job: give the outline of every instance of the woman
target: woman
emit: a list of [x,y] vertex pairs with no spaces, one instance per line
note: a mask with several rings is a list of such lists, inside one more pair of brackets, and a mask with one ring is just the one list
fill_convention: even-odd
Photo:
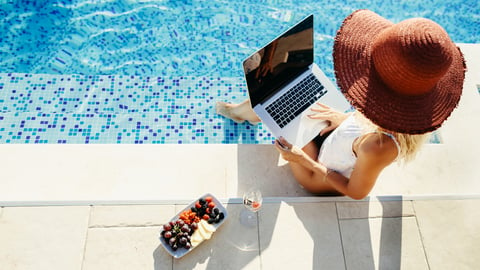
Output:
[[[327,106],[320,104],[313,108],[311,118],[328,121],[329,126],[322,131],[318,138],[324,142],[320,145],[316,139],[301,149],[292,145],[283,138],[278,138],[275,142],[276,147],[284,159],[288,160],[295,178],[305,188],[311,192],[319,194],[329,193],[346,195],[354,199],[362,199],[368,195],[382,170],[396,160],[411,160],[430,132],[439,128],[457,106],[461,96],[466,66],[463,56],[443,28],[431,20],[420,18],[409,19],[395,24],[369,10],[357,10],[345,19],[335,38],[333,53],[335,75],[340,89],[356,110],[353,114],[346,114],[333,110]],[[246,121],[255,122],[261,121],[251,108],[250,104],[247,100],[240,104],[217,103],[217,112],[238,122]]]

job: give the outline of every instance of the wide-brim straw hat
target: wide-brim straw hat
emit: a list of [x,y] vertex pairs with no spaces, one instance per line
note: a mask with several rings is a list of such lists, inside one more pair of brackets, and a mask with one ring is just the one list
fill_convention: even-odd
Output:
[[466,68],[463,55],[442,27],[433,21],[423,18],[408,19],[396,24],[369,10],[357,10],[345,19],[335,38],[333,53],[335,75],[341,91],[354,107],[378,126],[391,131],[409,134],[422,134],[439,128],[457,106],[461,96]]

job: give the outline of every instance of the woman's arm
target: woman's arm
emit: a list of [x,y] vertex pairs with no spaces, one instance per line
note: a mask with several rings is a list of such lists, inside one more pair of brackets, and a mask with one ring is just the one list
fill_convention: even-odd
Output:
[[356,151],[357,155],[357,160],[355,164],[347,186],[346,194],[355,199],[361,199],[365,197],[369,194],[382,170],[393,162],[396,158],[398,154],[398,149],[393,140],[382,134],[374,134],[365,135],[361,139]]

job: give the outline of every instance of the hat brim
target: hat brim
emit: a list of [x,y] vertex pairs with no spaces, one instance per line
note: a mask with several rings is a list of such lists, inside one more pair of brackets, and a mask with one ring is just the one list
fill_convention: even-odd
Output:
[[439,128],[457,106],[461,96],[466,68],[463,55],[458,48],[455,52],[451,66],[430,92],[419,96],[411,96],[401,95],[390,89],[381,79],[375,70],[372,55],[372,44],[378,34],[385,29],[394,25],[393,23],[373,12],[368,10],[357,10],[345,19],[335,38],[333,53],[335,75],[340,89],[349,102],[375,124],[383,128],[391,131],[409,134],[422,134]]

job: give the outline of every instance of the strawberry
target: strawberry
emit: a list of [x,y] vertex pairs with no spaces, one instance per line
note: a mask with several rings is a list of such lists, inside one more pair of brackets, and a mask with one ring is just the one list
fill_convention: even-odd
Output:
[[201,208],[201,204],[197,201],[195,204],[195,206],[197,209]]
[[213,198],[211,196],[207,196],[205,199],[206,202],[208,203],[212,202]]
[[202,218],[205,220],[209,220],[209,218],[210,218],[208,214],[204,214]]
[[214,208],[216,206],[214,202],[209,202],[208,205],[209,208]]

